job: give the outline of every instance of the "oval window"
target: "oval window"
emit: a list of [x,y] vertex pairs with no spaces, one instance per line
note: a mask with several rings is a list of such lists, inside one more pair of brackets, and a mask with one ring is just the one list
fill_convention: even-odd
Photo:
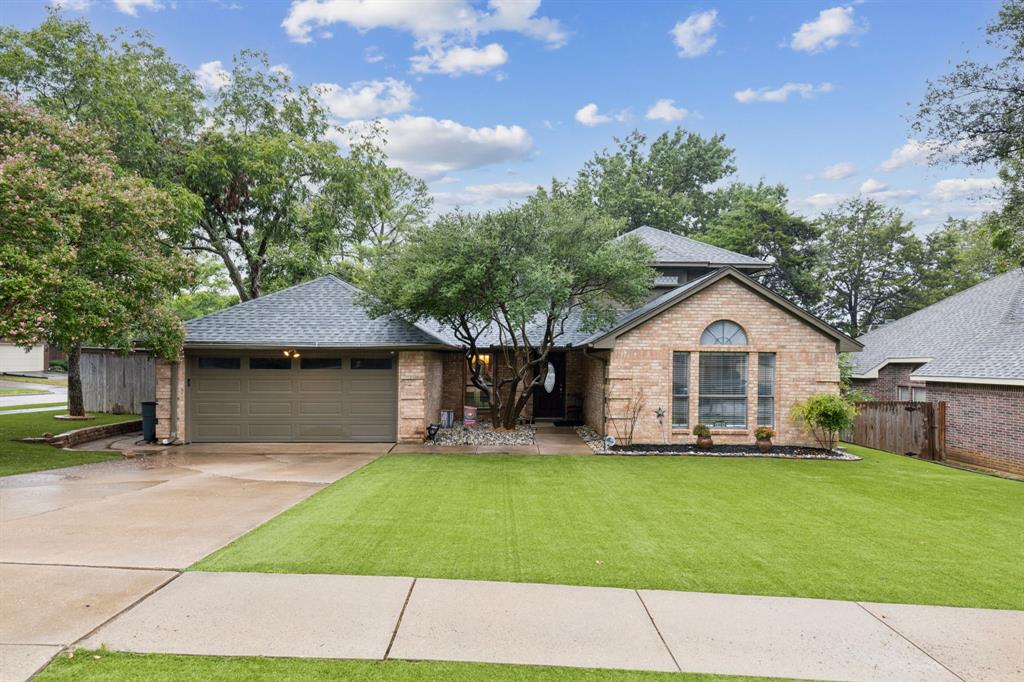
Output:
[[543,386],[546,392],[550,394],[554,389],[556,380],[555,371],[555,366],[549,361],[546,375]]

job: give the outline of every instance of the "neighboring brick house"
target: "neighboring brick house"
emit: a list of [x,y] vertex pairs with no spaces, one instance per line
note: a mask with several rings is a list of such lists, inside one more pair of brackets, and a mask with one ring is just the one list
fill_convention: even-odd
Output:
[[[709,423],[719,443],[748,443],[758,425],[774,426],[779,444],[807,444],[811,440],[788,419],[791,405],[817,392],[838,393],[838,353],[859,350],[860,344],[750,278],[768,263],[652,228],[632,231],[654,249],[658,278],[648,304],[619,314],[616,324],[597,333],[581,330],[578,318],[571,319],[550,356],[551,386],[536,388],[524,415],[535,419],[587,423],[601,433],[623,436],[631,419],[627,416],[638,403],[634,442],[689,442],[694,424]],[[441,410],[452,410],[462,420],[463,405],[476,406],[486,419],[488,407],[468,380],[465,353],[449,333],[432,325],[415,325],[393,318],[370,319],[358,303],[358,289],[330,275],[186,323],[186,347],[180,361],[157,366],[158,437],[186,441],[422,441],[428,424],[439,421]]]
[[1018,269],[989,280],[858,338],[865,348],[854,359],[853,384],[879,400],[946,401],[946,458],[989,468],[1024,475],[1024,283],[1024,270]]

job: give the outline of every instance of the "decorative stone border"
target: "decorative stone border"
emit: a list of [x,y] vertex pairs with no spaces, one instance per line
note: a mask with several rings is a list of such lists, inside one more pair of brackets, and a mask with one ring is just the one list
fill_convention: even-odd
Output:
[[433,444],[440,446],[461,446],[465,445],[484,446],[527,446],[535,444],[534,434],[535,430],[532,426],[524,425],[518,426],[515,431],[493,431],[490,424],[486,422],[481,422],[475,427],[465,427],[457,424],[451,428],[439,430]]
[[47,437],[20,439],[24,442],[47,443],[58,448],[67,448],[87,442],[104,438],[140,431],[143,427],[141,419],[87,427],[73,430]]
[[793,454],[776,451],[763,452],[752,447],[750,451],[740,452],[728,452],[711,450],[694,452],[675,452],[659,450],[643,450],[644,444],[637,445],[635,450],[631,449],[626,451],[610,450],[605,446],[603,438],[591,427],[584,426],[575,428],[577,433],[583,441],[587,443],[595,454],[604,455],[633,456],[673,456],[735,458],[741,457],[791,459],[846,461],[858,461],[863,459],[844,450],[834,450],[830,452],[820,450],[821,454]]

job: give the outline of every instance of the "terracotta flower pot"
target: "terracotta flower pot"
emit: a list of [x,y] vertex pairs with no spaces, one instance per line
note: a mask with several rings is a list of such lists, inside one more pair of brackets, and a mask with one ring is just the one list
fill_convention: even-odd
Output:
[[698,448],[707,450],[713,448],[713,439],[709,436],[698,436],[696,442]]
[[758,448],[761,452],[767,452],[771,450],[772,446],[772,441],[769,439],[759,439],[755,441]]

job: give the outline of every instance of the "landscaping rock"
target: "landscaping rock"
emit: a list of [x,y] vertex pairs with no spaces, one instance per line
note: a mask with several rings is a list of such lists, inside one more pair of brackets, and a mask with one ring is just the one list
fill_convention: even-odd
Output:
[[535,429],[531,426],[525,425],[518,426],[515,431],[493,431],[489,422],[480,422],[477,426],[469,427],[458,425],[451,428],[439,430],[434,443],[441,446],[474,445],[487,446],[524,446],[533,445]]
[[617,455],[659,455],[721,457],[747,457],[805,459],[822,459],[848,461],[856,461],[862,459],[843,450],[828,450],[807,447],[775,445],[767,452],[760,452],[754,443],[747,445],[716,445],[710,450],[698,449],[695,444],[651,444],[615,445],[608,449],[603,439],[595,430],[589,427],[577,427],[577,434],[587,443],[596,454]]

